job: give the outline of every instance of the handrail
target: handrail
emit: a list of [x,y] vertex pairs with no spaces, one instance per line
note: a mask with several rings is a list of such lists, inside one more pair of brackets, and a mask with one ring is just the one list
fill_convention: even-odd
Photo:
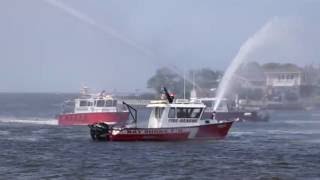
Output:
[[[125,102],[123,100],[123,104],[126,105],[132,118],[133,118],[136,128],[137,126],[137,110]],[[134,115],[133,116],[132,109],[134,111]]]

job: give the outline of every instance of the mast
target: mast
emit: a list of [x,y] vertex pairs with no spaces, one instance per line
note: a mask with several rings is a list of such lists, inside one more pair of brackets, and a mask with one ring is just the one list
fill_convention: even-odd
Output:
[[190,99],[196,99],[197,97],[195,85],[195,75],[193,71],[193,80],[192,84],[193,82],[193,87],[190,93]]
[[185,94],[186,89],[185,82],[185,70],[184,71],[183,81],[184,80],[183,82],[184,86],[184,99],[186,99]]

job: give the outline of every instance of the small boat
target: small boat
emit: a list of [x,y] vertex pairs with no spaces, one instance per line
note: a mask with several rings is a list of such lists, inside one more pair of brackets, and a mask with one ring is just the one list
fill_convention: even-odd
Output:
[[127,108],[120,103],[110,95],[106,95],[104,91],[97,95],[88,93],[88,88],[83,88],[82,92],[80,97],[68,103],[72,102],[74,106],[73,112],[65,112],[59,115],[58,116],[58,125],[86,125],[96,123],[116,124],[128,121],[129,116],[129,112]]
[[125,103],[124,103],[128,108],[133,121],[124,126],[110,125],[103,123],[96,123],[89,126],[90,130],[90,134],[93,140],[120,141],[174,141],[194,139],[222,139],[226,136],[234,121],[230,119],[228,120],[202,119],[201,117],[206,106],[201,101],[197,100],[178,99],[174,100],[174,97],[169,95],[168,91],[164,88],[167,99],[163,100],[152,101],[147,106],[148,108],[152,108],[148,122],[148,127],[137,127],[137,110]]
[[215,115],[215,118],[219,120],[224,119],[236,118],[238,122],[239,121],[250,121],[255,122],[264,121],[268,121],[270,115],[266,112],[268,111],[259,110],[251,111],[247,111],[229,110],[231,109],[227,103],[227,99],[223,99],[220,101],[220,105],[215,110],[214,108],[215,102],[218,100],[215,98],[197,98],[206,105],[206,109],[205,109],[202,117],[205,118],[212,118],[213,114]]

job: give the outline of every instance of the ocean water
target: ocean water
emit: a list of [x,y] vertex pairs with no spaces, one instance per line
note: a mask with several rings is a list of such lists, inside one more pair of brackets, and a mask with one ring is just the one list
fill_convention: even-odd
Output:
[[[60,112],[60,105],[66,99],[74,97],[70,94],[0,94],[0,179],[133,179],[320,179],[320,112],[314,111],[289,111],[285,112],[273,111],[269,122],[243,122],[235,123],[225,140],[215,140],[172,142],[94,142],[90,139],[88,127],[83,126],[59,127],[54,117]],[[138,117],[147,117],[144,110]]]

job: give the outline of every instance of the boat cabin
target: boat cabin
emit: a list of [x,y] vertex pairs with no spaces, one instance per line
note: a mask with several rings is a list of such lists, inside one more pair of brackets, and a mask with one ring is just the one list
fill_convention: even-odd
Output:
[[206,123],[210,123],[211,120],[208,119],[204,120],[201,119],[202,114],[206,106],[202,102],[198,100],[177,99],[171,103],[166,100],[151,101],[146,107],[152,108],[151,115],[150,113],[148,128],[172,127],[184,127],[201,125]]
[[89,98],[85,98],[75,99],[75,104],[74,113],[78,113],[97,112],[117,112],[119,107],[118,104],[117,100],[116,100],[109,96],[104,96],[106,97],[102,97],[92,98],[94,97]]

